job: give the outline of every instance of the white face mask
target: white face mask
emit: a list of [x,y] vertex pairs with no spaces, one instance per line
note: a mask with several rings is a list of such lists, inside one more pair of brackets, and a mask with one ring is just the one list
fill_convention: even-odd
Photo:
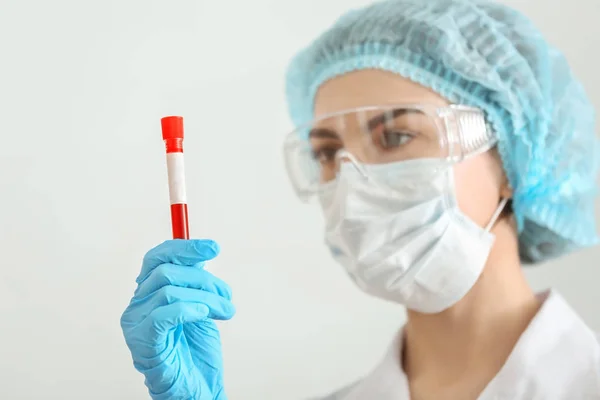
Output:
[[405,305],[409,309],[425,313],[435,313],[445,310],[463,298],[476,282],[482,271],[495,238],[489,231],[506,203],[503,199],[487,229],[481,228],[460,211],[456,200],[452,167],[439,160],[415,160],[389,164],[361,166],[364,172],[375,180],[368,179],[350,162],[341,163],[338,180],[324,187],[320,197],[326,220],[326,242],[336,259],[360,288],[369,294]]

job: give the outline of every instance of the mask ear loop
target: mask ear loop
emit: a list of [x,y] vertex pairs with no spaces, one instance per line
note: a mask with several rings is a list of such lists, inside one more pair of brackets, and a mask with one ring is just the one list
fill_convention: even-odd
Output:
[[497,221],[497,220],[504,209],[509,200],[508,198],[503,198],[485,229],[486,232],[490,232],[492,228]]

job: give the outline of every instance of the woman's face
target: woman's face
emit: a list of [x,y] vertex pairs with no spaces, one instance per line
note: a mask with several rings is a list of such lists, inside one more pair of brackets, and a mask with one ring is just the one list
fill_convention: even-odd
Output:
[[[413,104],[421,104],[440,107],[449,106],[449,102],[431,90],[393,73],[379,70],[363,70],[346,74],[329,80],[320,87],[315,98],[315,118],[345,110],[369,106]],[[337,138],[331,135],[315,136],[310,139],[314,154],[323,161],[322,179],[327,180],[332,178],[335,172],[328,167],[331,161],[327,151],[343,148],[361,160],[380,163],[433,156],[432,148],[439,149],[436,127],[423,115],[394,115],[394,137],[387,137],[383,127],[377,132],[374,140],[381,142],[393,141],[397,145],[392,149],[383,151],[381,143],[374,145],[364,146],[356,129],[343,129],[316,125],[313,130],[335,131]],[[457,200],[462,211],[480,226],[486,226],[502,198],[510,195],[499,158],[495,151],[490,151],[461,162],[454,167]],[[411,137],[407,127],[416,128],[422,134],[416,139]],[[368,150],[377,146],[380,150],[376,154]]]

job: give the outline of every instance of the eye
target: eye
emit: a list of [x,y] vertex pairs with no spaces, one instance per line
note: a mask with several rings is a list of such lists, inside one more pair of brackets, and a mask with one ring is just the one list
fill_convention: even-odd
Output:
[[397,147],[402,146],[410,142],[416,135],[406,131],[396,130],[387,131],[385,130],[380,133],[379,138],[379,144],[385,149],[391,149]]
[[340,147],[333,147],[329,146],[329,147],[316,148],[312,150],[312,158],[317,162],[321,164],[326,164],[330,163],[335,162],[336,154]]

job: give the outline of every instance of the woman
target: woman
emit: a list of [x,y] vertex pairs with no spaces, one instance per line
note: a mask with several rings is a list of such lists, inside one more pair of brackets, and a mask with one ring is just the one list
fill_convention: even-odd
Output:
[[[287,92],[292,119],[299,127],[286,139],[286,166],[295,189],[302,199],[318,198],[326,220],[326,242],[333,255],[360,289],[378,297],[407,306],[409,319],[381,363],[363,379],[331,395],[328,399],[600,399],[600,346],[594,334],[556,292],[534,293],[527,283],[520,265],[544,261],[596,243],[593,208],[600,150],[594,134],[593,109],[562,55],[548,44],[525,17],[506,7],[488,2],[399,0],[382,2],[346,14],[293,60],[288,73]],[[212,319],[230,319],[234,313],[228,286],[200,267],[219,252],[212,241],[167,241],[146,254],[134,298],[122,317],[122,327],[137,369],[144,374],[153,399],[225,399],[219,336]]]

